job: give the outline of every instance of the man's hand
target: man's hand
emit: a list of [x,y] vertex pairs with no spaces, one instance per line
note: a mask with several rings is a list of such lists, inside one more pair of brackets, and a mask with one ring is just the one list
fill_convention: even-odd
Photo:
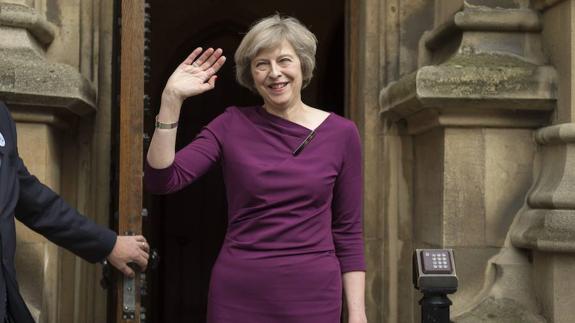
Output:
[[106,260],[125,275],[132,278],[134,275],[134,271],[127,265],[130,263],[135,263],[144,271],[147,265],[149,256],[149,246],[144,236],[138,235],[140,236],[118,236],[112,252],[108,256]]

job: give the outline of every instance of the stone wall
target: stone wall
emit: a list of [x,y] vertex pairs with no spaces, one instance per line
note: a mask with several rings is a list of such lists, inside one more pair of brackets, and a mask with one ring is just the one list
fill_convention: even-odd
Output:
[[[7,103],[17,123],[20,153],[31,172],[53,189],[63,195],[70,204],[100,223],[107,224],[109,220],[109,198],[111,61],[113,1],[71,0],[0,0],[0,98]],[[106,306],[105,291],[98,286],[99,267],[91,265],[58,247],[18,223],[17,228],[18,240],[16,265],[23,295],[38,322],[106,322]]]
[[477,0],[453,1],[398,1],[386,0],[377,5],[364,0],[366,28],[380,31],[379,39],[359,38],[367,50],[358,60],[363,64],[379,64],[380,70],[363,69],[364,79],[377,76],[379,92],[378,109],[373,108],[373,89],[368,91],[369,105],[360,100],[356,119],[363,124],[366,166],[366,225],[369,245],[375,240],[377,246],[371,247],[368,302],[370,322],[419,322],[418,294],[411,285],[411,255],[415,247],[454,248],[460,282],[459,291],[453,295],[452,320],[458,322],[568,322],[575,305],[568,293],[574,282],[567,274],[573,270],[572,188],[570,165],[572,134],[572,90],[573,16],[575,1]]

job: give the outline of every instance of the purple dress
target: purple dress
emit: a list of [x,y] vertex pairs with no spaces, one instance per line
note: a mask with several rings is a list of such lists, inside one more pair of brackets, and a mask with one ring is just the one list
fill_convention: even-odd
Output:
[[316,136],[296,157],[292,153],[310,133],[309,129],[269,113],[261,107],[230,107],[203,129],[191,143],[176,153],[174,164],[164,169],[146,168],[146,186],[151,192],[164,194],[176,191],[191,183],[216,164],[221,165],[226,186],[228,205],[228,226],[225,240],[212,272],[208,304],[208,323],[336,323],[340,320],[342,293],[341,274],[350,271],[365,271],[365,265],[362,232],[362,180],[360,138],[356,127],[352,122],[333,113],[316,129]]

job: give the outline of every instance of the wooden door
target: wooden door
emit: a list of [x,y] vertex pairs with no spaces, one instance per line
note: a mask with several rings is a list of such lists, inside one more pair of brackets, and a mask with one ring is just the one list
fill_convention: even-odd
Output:
[[[119,47],[120,62],[119,71],[119,145],[118,168],[118,233],[122,235],[142,234],[142,211],[143,137],[144,75],[144,0],[119,0],[119,34],[120,38]],[[132,279],[118,276],[115,299],[115,322],[127,322],[136,323],[145,322],[140,305],[140,290],[141,274],[137,272],[136,277]]]

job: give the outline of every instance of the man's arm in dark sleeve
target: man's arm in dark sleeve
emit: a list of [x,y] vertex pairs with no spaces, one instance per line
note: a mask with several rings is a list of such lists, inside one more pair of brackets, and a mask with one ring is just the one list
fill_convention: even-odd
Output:
[[16,127],[5,105],[0,100],[0,117],[7,119],[11,141],[14,145],[9,157],[13,163],[9,166],[16,169],[16,178],[18,193],[18,198],[15,210],[15,217],[30,228],[43,235],[53,242],[69,250],[90,262],[96,262],[107,258],[109,263],[128,276],[133,276],[135,271],[128,265],[135,262],[141,270],[145,270],[148,262],[149,254],[149,245],[144,237],[140,235],[128,236],[118,236],[112,231],[105,227],[98,225],[68,205],[59,195],[43,184],[34,176],[29,173],[18,153]]
[[116,233],[109,229],[95,223],[90,219],[82,215],[64,201],[59,195],[43,184],[34,176],[29,173],[21,158],[17,157],[20,194],[15,211],[16,218],[30,228],[46,237],[51,241],[71,251],[77,255],[93,263],[103,260],[110,254],[116,242]]

